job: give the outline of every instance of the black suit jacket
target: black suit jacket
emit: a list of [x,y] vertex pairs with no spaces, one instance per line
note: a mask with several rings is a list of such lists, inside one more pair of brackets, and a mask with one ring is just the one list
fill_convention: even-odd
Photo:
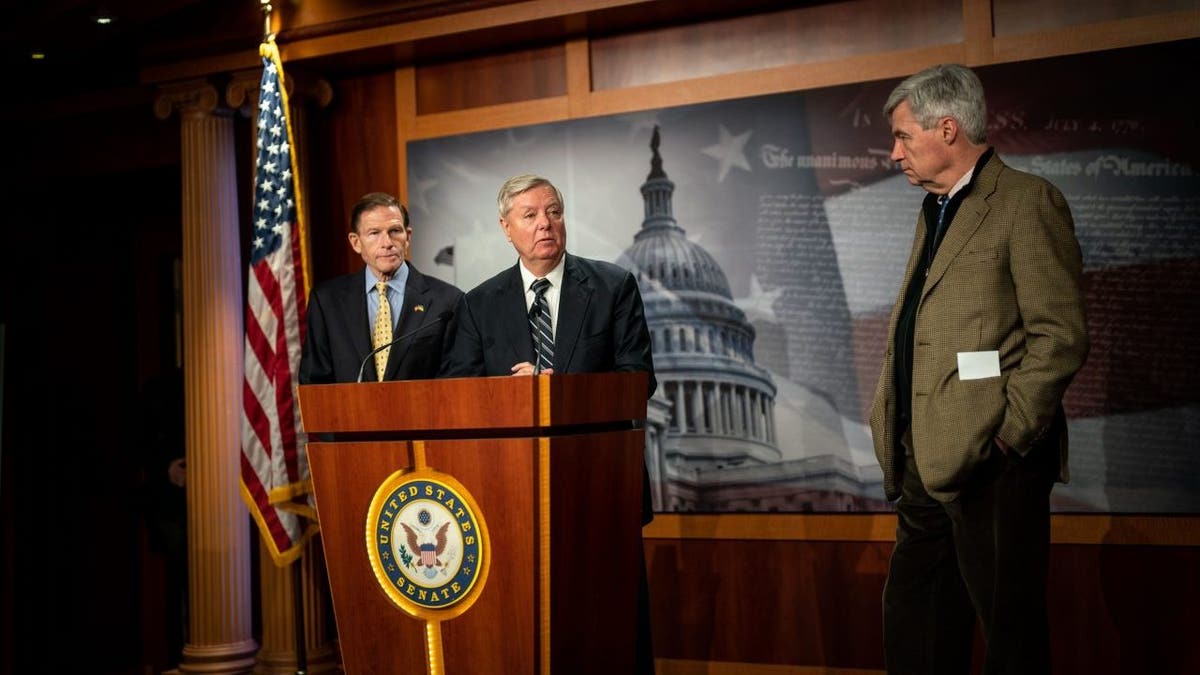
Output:
[[[566,254],[554,348],[554,370],[558,373],[629,371],[647,371],[650,396],[655,391],[651,344],[637,281],[630,272],[616,265]],[[509,375],[514,364],[533,361],[534,345],[529,326],[522,278],[518,266],[514,265],[477,286],[463,297],[456,312],[457,332],[442,365],[441,376],[452,377]]]
[[[308,305],[307,326],[299,377],[302,384],[356,382],[362,361],[372,350],[370,323],[362,270],[323,282],[313,289]],[[457,287],[435,278],[423,275],[410,264],[399,321],[393,333],[394,337],[417,331],[391,348],[384,380],[428,379],[437,375],[442,359],[444,345],[455,330],[455,319],[452,313],[444,322],[436,323],[438,315],[446,311],[453,312],[463,294]],[[364,371],[363,381],[377,381],[374,359],[369,359]]]
[[[644,371],[648,374],[648,399],[656,389],[652,358],[652,348],[637,281],[630,272],[616,265],[566,254],[557,325],[555,331],[554,368],[556,373]],[[446,352],[441,371],[442,377],[458,377],[510,375],[513,364],[533,361],[534,345],[528,321],[522,278],[518,266],[514,265],[474,288],[461,299],[456,312],[457,327],[452,347]],[[642,524],[653,520],[648,474],[643,471]]]

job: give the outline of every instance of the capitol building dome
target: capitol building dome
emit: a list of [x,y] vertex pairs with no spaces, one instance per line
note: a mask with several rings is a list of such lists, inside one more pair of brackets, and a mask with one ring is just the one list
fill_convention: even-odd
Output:
[[774,403],[776,388],[766,370],[753,363],[754,328],[733,300],[727,277],[712,255],[697,243],[690,241],[673,216],[672,198],[675,186],[664,171],[658,149],[660,137],[656,126],[651,143],[651,171],[641,188],[646,216],[634,242],[616,262],[637,275],[643,300],[647,324],[652,338],[655,373],[660,385],[649,414],[647,455],[657,510],[705,509],[701,472],[780,461],[775,432]]

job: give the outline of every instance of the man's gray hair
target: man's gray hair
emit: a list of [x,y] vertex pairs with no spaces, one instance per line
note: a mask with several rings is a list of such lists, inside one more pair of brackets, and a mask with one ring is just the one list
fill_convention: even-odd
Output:
[[546,178],[530,174],[522,174],[509,179],[500,187],[497,203],[500,217],[504,218],[512,206],[512,202],[516,196],[530,190],[544,185],[550,187],[554,192],[560,206],[566,208],[560,191]]
[[923,129],[929,130],[943,117],[953,117],[972,144],[983,144],[986,140],[986,105],[983,87],[977,75],[967,67],[957,64],[943,64],[934,66],[908,77],[893,90],[884,107],[884,114],[889,120],[896,107],[907,100],[914,117]]

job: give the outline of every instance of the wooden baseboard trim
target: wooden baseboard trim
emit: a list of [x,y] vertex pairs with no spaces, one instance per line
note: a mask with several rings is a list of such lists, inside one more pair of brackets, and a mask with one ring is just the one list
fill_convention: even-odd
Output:
[[[774,540],[779,541],[853,541],[886,542],[895,541],[895,514],[761,514],[739,513],[735,514],[659,514],[643,530],[644,539]],[[1200,516],[1146,516],[1099,514],[1056,514],[1051,516],[1051,543],[1058,545],[1132,545],[1200,547]]]
[[656,675],[885,675],[885,671],[881,670],[792,665],[690,660],[674,659],[656,659]]

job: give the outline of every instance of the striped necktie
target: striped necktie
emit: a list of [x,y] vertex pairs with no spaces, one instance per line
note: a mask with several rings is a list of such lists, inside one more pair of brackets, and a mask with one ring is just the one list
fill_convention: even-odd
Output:
[[540,372],[554,366],[554,340],[551,326],[550,313],[545,294],[552,284],[544,278],[535,280],[531,285],[530,289],[534,292],[535,296],[529,315],[530,327],[535,346],[536,357],[535,372]]
[[948,223],[944,222],[948,205],[950,201],[949,195],[945,195],[940,198],[935,234],[935,242],[940,242]]
[[[381,280],[376,286],[379,300],[379,306],[373,332],[373,348],[377,349],[392,341],[392,321],[390,307],[387,294],[387,283]],[[391,347],[383,349],[376,353],[374,357],[378,381],[383,381]]]

